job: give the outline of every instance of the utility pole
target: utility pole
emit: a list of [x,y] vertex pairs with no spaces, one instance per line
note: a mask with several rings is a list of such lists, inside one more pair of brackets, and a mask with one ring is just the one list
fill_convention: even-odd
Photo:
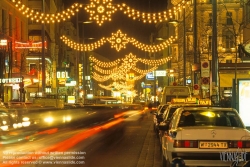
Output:
[[[76,80],[75,91],[76,102],[78,102],[78,97],[79,95],[78,91],[79,87],[79,78],[80,80],[79,75],[79,52],[77,49],[76,53],[75,70],[75,77],[76,75],[75,80]],[[77,41],[79,44],[79,24],[78,11],[76,14],[76,29],[77,33],[76,34]]]
[[[198,63],[197,48],[197,0],[194,0],[193,3],[194,7],[193,5],[193,36],[194,40],[193,40],[194,58],[194,64],[197,65]],[[197,84],[198,84],[198,76],[197,72],[194,71],[194,79],[193,79],[194,81],[192,85]]]
[[[42,26],[42,94],[43,96],[45,92],[46,82],[46,77],[45,62],[45,24],[43,21]],[[45,15],[45,0],[43,0],[42,3],[42,10]]]
[[213,26],[212,33],[212,71],[212,99],[211,99],[214,104],[218,104],[219,102],[219,91],[218,93],[219,88],[218,69],[218,61],[217,44],[217,0],[212,0],[212,19],[213,23],[212,28]]
[[186,22],[185,24],[186,19],[185,16],[186,18],[185,13],[185,8],[183,8],[183,86],[186,86]]

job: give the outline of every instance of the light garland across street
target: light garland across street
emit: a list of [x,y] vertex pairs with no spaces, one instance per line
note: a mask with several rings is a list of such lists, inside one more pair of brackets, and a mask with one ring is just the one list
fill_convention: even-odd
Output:
[[[171,60],[171,57],[164,58],[160,59],[152,60],[137,58],[135,54],[134,56],[131,52],[130,54],[125,56],[125,58],[114,61],[108,65],[108,63],[106,62],[102,62],[94,57],[90,57],[90,61],[93,63],[93,67],[94,71],[92,73],[92,78],[96,80],[97,81],[102,82],[110,80],[110,79],[115,81],[118,80],[128,80],[128,78],[127,74],[131,72],[136,73],[136,75],[131,79],[136,80],[138,80],[142,78],[148,73],[154,71],[158,68],[158,66],[163,64]],[[146,70],[141,69],[137,68],[136,63],[139,63],[137,62],[141,62],[141,63],[150,65],[151,67],[150,69]]]
[[122,11],[126,15],[134,20],[138,20],[144,23],[156,23],[171,20],[175,14],[184,9],[187,3],[187,6],[190,2],[189,1],[181,0],[176,3],[172,8],[165,11],[160,12],[156,13],[146,13],[132,8],[124,3],[120,4],[112,4],[112,0],[90,0],[90,4],[75,3],[69,8],[61,12],[55,13],[45,13],[39,12],[29,8],[22,3],[21,0],[12,0],[16,8],[24,15],[34,21],[37,22],[50,24],[51,23],[60,22],[68,20],[78,12],[79,10],[84,8],[89,15],[89,20],[94,20],[97,24],[101,26],[105,21],[112,21],[111,16],[118,10]]
[[115,48],[118,53],[121,49],[125,49],[126,48],[126,44],[130,43],[139,49],[143,51],[154,53],[154,52],[158,52],[163,50],[173,43],[177,38],[172,36],[170,38],[163,40],[164,41],[158,44],[150,45],[144,44],[136,40],[137,39],[127,37],[127,35],[122,33],[119,29],[116,33],[112,33],[112,36],[106,38],[104,37],[97,41],[93,43],[89,44],[83,44],[75,42],[72,40],[71,40],[65,36],[61,36],[61,40],[68,46],[73,49],[80,51],[92,51],[100,47],[106,43],[107,42],[109,42],[111,44],[111,48]]

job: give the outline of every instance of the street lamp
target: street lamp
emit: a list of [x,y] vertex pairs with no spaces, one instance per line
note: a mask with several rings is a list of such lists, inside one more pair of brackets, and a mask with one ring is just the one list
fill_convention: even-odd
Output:
[[[5,53],[7,49],[8,41],[5,39],[1,39],[0,42],[0,68],[1,72],[0,75],[0,79],[3,79],[4,78],[4,74],[5,60]],[[3,84],[1,81],[0,90],[0,97],[4,102],[4,89]]]
[[[186,86],[186,19],[185,12],[185,8],[183,8],[183,18],[181,22],[182,22],[183,26],[183,46],[182,44],[183,50],[183,86]],[[176,25],[180,23],[178,20],[170,20],[168,23]]]
[[[86,52],[84,51],[83,50],[81,60],[82,68],[81,66],[82,73],[83,74],[79,75],[79,84],[81,81],[81,85],[79,85],[79,87],[82,86],[83,92],[84,97],[87,93],[86,84],[87,65]],[[94,22],[92,21],[78,21],[78,24],[81,23],[82,29],[82,42],[84,46],[85,40],[91,40],[95,38],[85,38],[84,31],[84,25],[86,24],[90,24]]]

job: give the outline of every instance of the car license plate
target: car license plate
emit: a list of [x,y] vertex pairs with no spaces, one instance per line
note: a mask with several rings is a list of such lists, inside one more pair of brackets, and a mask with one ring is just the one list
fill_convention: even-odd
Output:
[[214,142],[200,141],[199,144],[199,148],[203,148],[201,149],[206,148],[228,148],[228,143],[226,142]]

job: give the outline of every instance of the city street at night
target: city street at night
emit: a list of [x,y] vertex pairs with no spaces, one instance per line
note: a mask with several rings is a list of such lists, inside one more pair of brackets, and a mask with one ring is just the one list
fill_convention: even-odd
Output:
[[250,0],[53,0],[0,0],[0,167],[145,167],[250,167],[250,20]]
[[[66,155],[59,154],[59,152],[64,154],[70,152],[82,152],[80,159],[75,159],[84,164],[74,165],[73,161],[77,154],[72,153],[67,156],[71,155],[71,159],[68,160],[70,164],[63,166],[110,167],[142,167],[146,166],[157,167],[161,167],[161,154],[159,140],[156,136],[153,127],[153,115],[138,111],[130,111],[124,118],[120,118],[104,122],[100,124],[89,127],[73,129],[75,128],[67,128],[45,134],[28,141],[7,145],[1,145],[2,150],[1,155],[4,164],[0,165],[1,167],[8,166],[13,162],[13,166],[27,167],[36,165],[36,167],[44,167],[49,165],[60,166],[63,164],[55,164],[61,160],[65,160]],[[18,152],[23,153],[33,153],[25,155],[26,157],[33,156],[37,157],[37,161],[28,159],[22,159],[17,158]],[[13,161],[8,161],[12,155],[16,157]],[[60,155],[62,159],[55,159]],[[25,161],[29,165],[22,165]],[[39,160],[40,164],[35,164]],[[38,156],[39,152],[43,155]]]

